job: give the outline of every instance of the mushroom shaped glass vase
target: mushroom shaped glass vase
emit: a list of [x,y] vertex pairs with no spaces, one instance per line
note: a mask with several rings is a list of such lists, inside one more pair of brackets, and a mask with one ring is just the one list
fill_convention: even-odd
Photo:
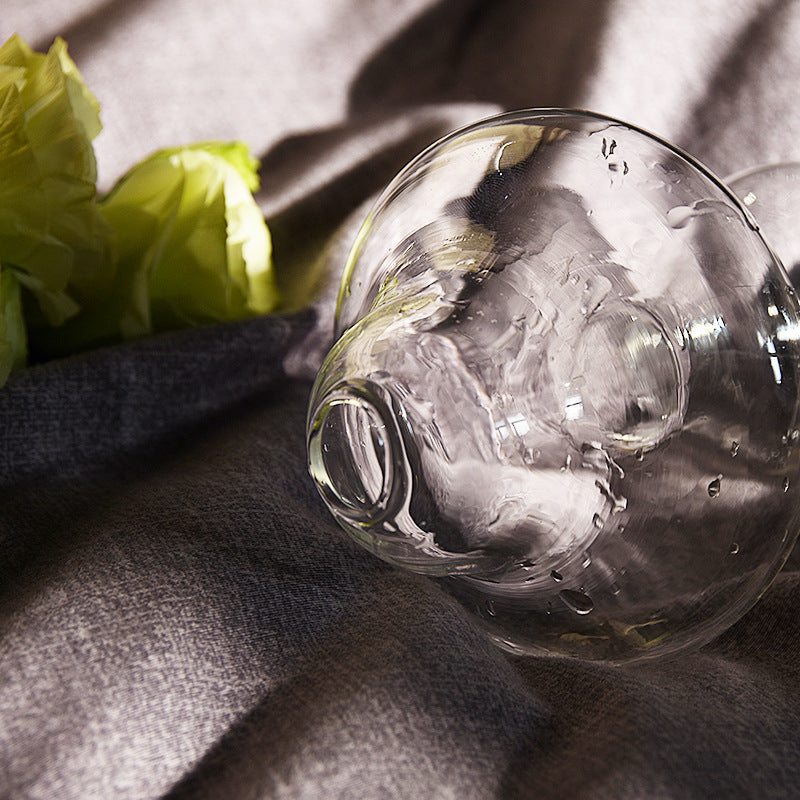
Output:
[[779,571],[798,533],[798,487],[798,302],[784,269],[733,192],[690,156],[632,125],[585,112],[556,109],[505,114],[454,132],[420,154],[388,186],[364,222],[346,265],[337,305],[337,340],[319,372],[310,401],[307,432],[310,472],[334,517],[356,540],[385,561],[429,576],[462,602],[498,644],[516,653],[547,653],[614,662],[654,657],[707,642],[748,610]]

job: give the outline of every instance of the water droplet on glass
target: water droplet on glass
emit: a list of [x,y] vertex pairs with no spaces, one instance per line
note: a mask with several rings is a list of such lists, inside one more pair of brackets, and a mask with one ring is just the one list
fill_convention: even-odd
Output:
[[610,587],[611,593],[615,596],[619,594],[621,590],[620,589],[619,585],[615,582],[613,582]]
[[612,288],[610,280],[604,276],[600,275],[593,277],[585,282],[580,307],[580,312],[588,317],[592,316],[601,305],[608,295]]
[[695,215],[696,213],[693,208],[685,206],[677,206],[670,209],[666,215],[668,224],[674,229],[679,229],[684,228]]
[[709,496],[713,498],[719,496],[721,489],[721,480],[722,476],[720,475],[711,481],[708,485],[707,491]]
[[496,613],[493,602],[492,600],[487,600],[485,604],[485,609],[487,614],[494,617]]
[[739,544],[735,542],[733,542],[730,547],[730,548],[729,552],[734,555],[739,553]]
[[635,457],[637,461],[642,461],[644,457],[644,453],[642,449],[640,448],[638,449],[637,449],[635,453]]
[[599,529],[603,527],[604,523],[604,519],[597,512],[593,516],[593,523],[595,527]]
[[594,606],[593,602],[589,596],[582,592],[575,590],[565,589],[559,592],[559,596],[564,603],[572,610],[579,615],[584,615],[589,613],[593,610]]
[[739,451],[740,445],[738,441],[734,440],[731,445],[730,452],[731,457],[736,457]]
[[534,464],[535,460],[535,453],[533,449],[529,447],[524,450],[523,456],[523,460],[526,465],[530,466]]
[[536,566],[536,562],[530,559],[526,559],[521,561],[519,566],[525,569],[529,569]]
[[585,569],[592,565],[592,561],[591,556],[588,552],[584,554],[584,559],[582,563],[582,567]]
[[598,484],[602,492],[612,505],[612,514],[618,514],[627,509],[627,498],[624,496],[614,494],[608,486],[604,484]]
[[784,493],[788,492],[790,486],[790,482],[788,477],[784,477],[783,482],[782,488]]
[[551,572],[551,576],[555,582],[561,582],[563,579],[563,575],[559,572],[556,570],[552,570]]

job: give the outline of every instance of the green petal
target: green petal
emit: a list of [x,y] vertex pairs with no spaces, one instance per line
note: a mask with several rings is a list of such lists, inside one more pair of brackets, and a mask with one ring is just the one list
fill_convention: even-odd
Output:
[[122,323],[123,332],[129,336],[191,324],[239,319],[273,310],[278,301],[271,257],[271,241],[266,223],[252,196],[252,189],[258,186],[257,162],[242,143],[205,142],[196,145],[159,151],[130,170],[101,203],[102,212],[114,231],[119,261],[118,290],[129,293]]
[[251,153],[246,144],[240,141],[207,141],[195,143],[188,148],[184,147],[168,148],[159,152],[156,157],[182,156],[188,149],[193,152],[202,151],[225,161],[236,170],[244,181],[251,193],[257,191],[260,186],[258,171],[260,163]]
[[11,371],[23,367],[27,359],[27,342],[22,310],[20,287],[12,271],[8,268],[0,270],[0,387],[5,383]]
[[64,314],[107,293],[113,280],[113,254],[109,248],[110,235],[96,202],[96,164],[91,139],[100,131],[99,106],[67,53],[65,43],[58,38],[47,54],[36,53],[16,34],[0,48],[0,261],[13,267],[34,293],[49,324],[58,325],[64,321]]
[[102,126],[100,119],[100,104],[83,80],[81,75],[76,65],[68,55],[66,42],[58,36],[52,47],[51,52],[58,60],[66,81],[66,88],[70,99],[70,103],[77,122],[83,127],[86,138],[92,140],[100,133]]

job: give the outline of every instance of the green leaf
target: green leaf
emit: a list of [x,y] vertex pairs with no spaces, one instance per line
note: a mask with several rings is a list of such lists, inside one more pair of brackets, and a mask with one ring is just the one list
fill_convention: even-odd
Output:
[[0,269],[0,387],[5,383],[11,371],[24,367],[27,359],[27,341],[22,309],[20,287],[13,273],[9,268]]

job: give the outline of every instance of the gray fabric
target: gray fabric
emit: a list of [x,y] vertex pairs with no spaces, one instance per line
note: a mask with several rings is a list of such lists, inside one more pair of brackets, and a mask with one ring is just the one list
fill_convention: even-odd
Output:
[[441,132],[501,108],[576,104],[628,119],[683,146],[723,175],[756,162],[800,156],[800,4],[783,0],[576,0],[568,1],[278,0],[3,1],[0,38],[17,30],[39,48],[61,33],[103,106],[106,129],[96,143],[103,185],[154,148],[204,138],[243,137],[263,159],[261,203],[273,231],[282,285],[291,298],[300,268],[313,269],[322,290],[313,315],[302,313],[184,332],[30,368],[0,391],[0,796],[10,798],[732,798],[797,797],[800,780],[800,565],[794,557],[758,606],[721,638],[701,651],[658,663],[617,668],[545,658],[511,659],[489,644],[460,607],[431,582],[395,571],[354,545],[331,521],[306,474],[303,430],[309,379],[329,339],[332,287],[366,203],[398,167]]

